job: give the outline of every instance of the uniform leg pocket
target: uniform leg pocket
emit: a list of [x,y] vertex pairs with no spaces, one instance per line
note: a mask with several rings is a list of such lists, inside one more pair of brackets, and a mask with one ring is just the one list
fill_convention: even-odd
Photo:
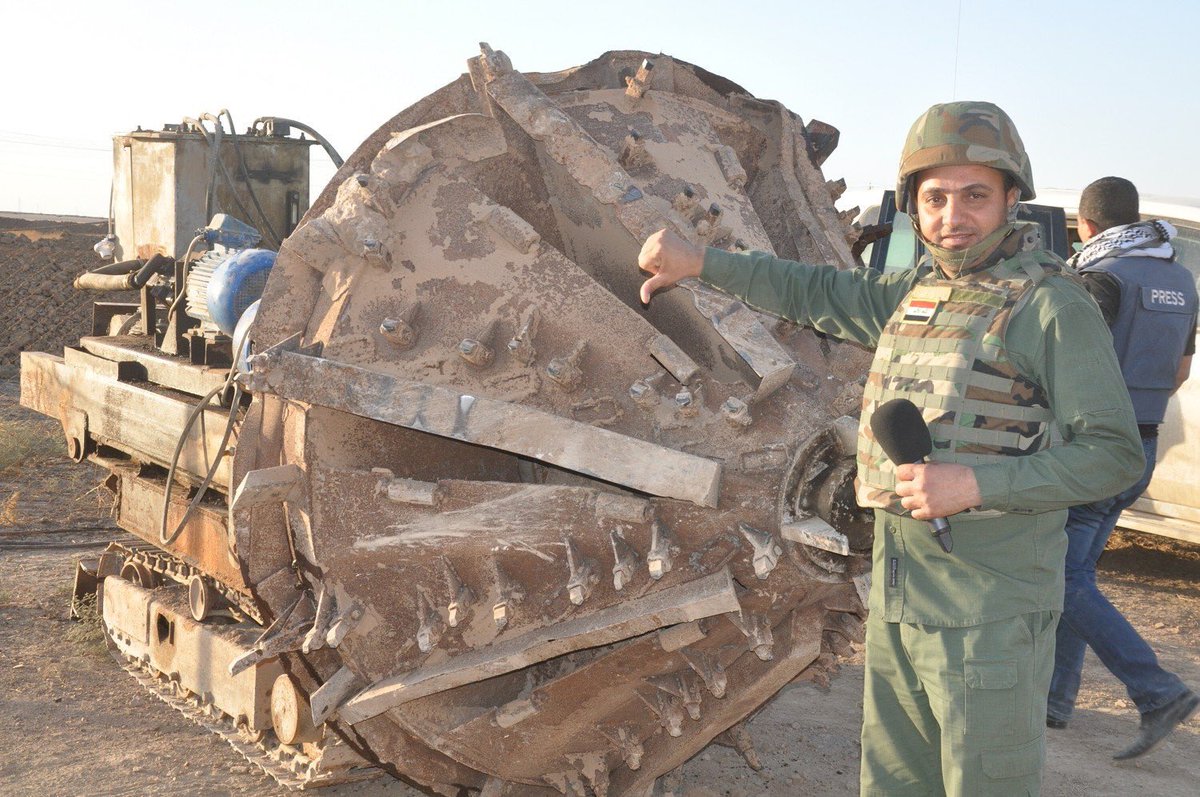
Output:
[[1044,739],[1040,737],[1032,741],[1019,745],[982,751],[981,766],[984,779],[970,791],[981,796],[1012,797],[1016,795],[1035,795],[1040,793],[1040,773],[1044,757]]
[[1013,660],[993,660],[969,659],[964,662],[964,681],[965,685],[964,708],[966,735],[973,738],[1004,740],[1027,735],[1019,732],[1015,722],[1015,694],[1019,675],[1017,662]]

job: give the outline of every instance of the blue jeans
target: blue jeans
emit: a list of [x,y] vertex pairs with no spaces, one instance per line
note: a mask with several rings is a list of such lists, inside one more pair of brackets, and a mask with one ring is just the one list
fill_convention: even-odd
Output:
[[1142,714],[1161,707],[1186,692],[1187,688],[1180,679],[1160,666],[1152,649],[1097,587],[1095,568],[1122,511],[1133,503],[1148,486],[1155,466],[1158,438],[1142,438],[1147,467],[1138,482],[1114,497],[1071,508],[1066,525],[1068,548],[1066,557],[1064,609],[1057,629],[1055,663],[1049,694],[1047,716],[1063,721],[1070,719],[1078,692],[1086,647],[1090,646],[1104,665],[1125,685],[1129,696]]

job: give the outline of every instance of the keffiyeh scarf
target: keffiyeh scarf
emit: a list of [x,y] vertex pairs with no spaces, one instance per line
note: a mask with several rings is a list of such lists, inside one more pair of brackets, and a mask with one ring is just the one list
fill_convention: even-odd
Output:
[[1170,241],[1177,233],[1176,229],[1166,220],[1153,220],[1112,227],[1095,236],[1078,252],[1068,260],[1068,264],[1078,270],[1108,257],[1125,256],[1137,256],[1170,259],[1174,257],[1174,249]]

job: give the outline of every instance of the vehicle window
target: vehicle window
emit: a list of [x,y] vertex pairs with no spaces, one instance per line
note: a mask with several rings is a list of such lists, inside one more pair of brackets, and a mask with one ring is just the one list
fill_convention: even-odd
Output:
[[1200,288],[1200,228],[1186,225],[1182,222],[1170,220],[1177,230],[1178,235],[1171,241],[1176,251],[1176,259],[1188,269],[1196,280],[1198,288]]
[[892,221],[892,228],[882,269],[884,274],[900,271],[905,271],[915,267],[918,255],[918,246],[915,232],[907,216],[896,213]]

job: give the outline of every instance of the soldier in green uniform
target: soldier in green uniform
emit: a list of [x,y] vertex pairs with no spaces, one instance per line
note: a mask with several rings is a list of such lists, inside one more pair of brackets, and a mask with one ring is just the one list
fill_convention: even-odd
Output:
[[[898,209],[907,213],[932,257],[911,271],[889,274],[798,264],[760,252],[736,253],[696,247],[664,230],[645,241],[638,265],[653,275],[642,286],[642,300],[686,277],[698,277],[760,309],[876,349],[864,394],[858,449],[858,501],[876,511],[867,639],[861,772],[862,795],[1038,795],[1044,754],[1044,721],[1057,620],[1062,608],[1066,507],[1114,494],[1135,481],[1144,466],[1139,436],[1107,328],[1096,305],[1055,256],[1042,248],[1037,226],[1015,224],[1016,202],[1034,197],[1030,164],[1014,125],[1002,110],[989,102],[958,102],[933,106],[914,123],[901,156],[896,197]],[[929,464],[892,466],[872,436],[869,418],[878,404],[903,397],[917,404],[935,442]],[[953,516],[953,552],[943,552],[925,520]]]

